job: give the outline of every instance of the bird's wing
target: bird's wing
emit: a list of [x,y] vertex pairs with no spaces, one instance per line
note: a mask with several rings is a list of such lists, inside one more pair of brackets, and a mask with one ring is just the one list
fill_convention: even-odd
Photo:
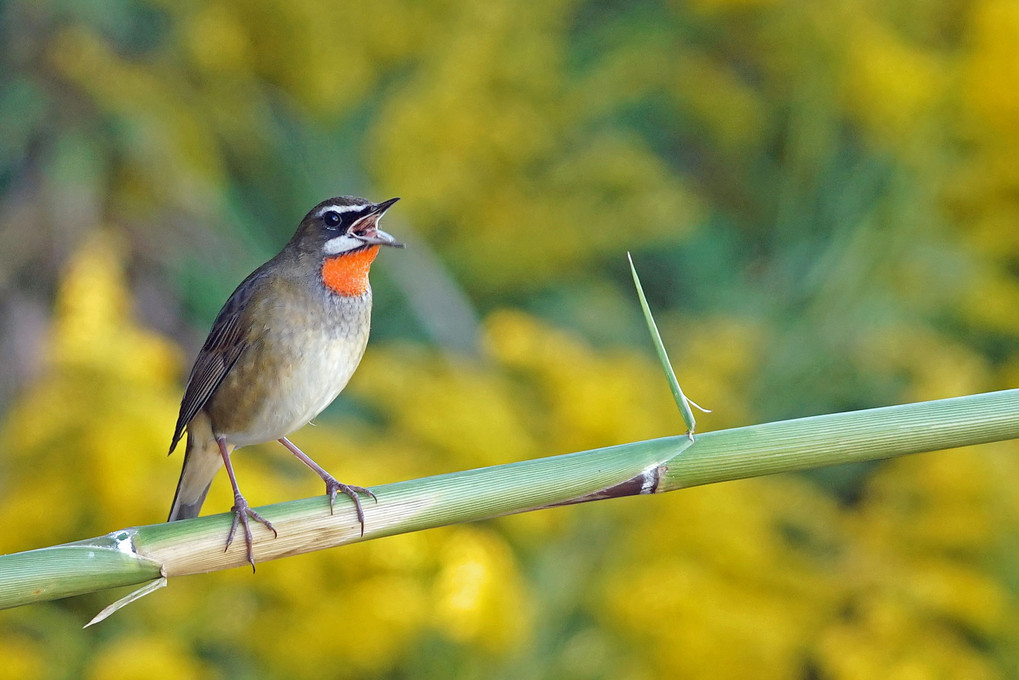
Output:
[[187,425],[205,405],[252,340],[252,329],[245,313],[255,293],[265,281],[267,276],[261,267],[243,281],[228,299],[219,313],[205,342],[196,359],[188,379],[170,447],[171,454],[181,437]]

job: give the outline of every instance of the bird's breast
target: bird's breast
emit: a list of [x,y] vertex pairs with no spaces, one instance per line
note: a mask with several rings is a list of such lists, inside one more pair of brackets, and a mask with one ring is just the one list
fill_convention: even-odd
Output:
[[370,329],[371,293],[369,288],[363,295],[355,297],[330,296],[317,304],[287,304],[280,301],[268,322],[240,358],[217,392],[212,414],[215,429],[237,447],[281,438],[304,426],[329,405],[348,383],[364,353]]

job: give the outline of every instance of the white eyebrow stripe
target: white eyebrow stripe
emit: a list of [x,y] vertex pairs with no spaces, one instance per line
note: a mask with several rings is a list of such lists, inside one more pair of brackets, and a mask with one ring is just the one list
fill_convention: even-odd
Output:
[[316,214],[319,218],[327,212],[334,212],[342,214],[342,213],[363,211],[370,207],[370,205],[327,205],[320,209]]

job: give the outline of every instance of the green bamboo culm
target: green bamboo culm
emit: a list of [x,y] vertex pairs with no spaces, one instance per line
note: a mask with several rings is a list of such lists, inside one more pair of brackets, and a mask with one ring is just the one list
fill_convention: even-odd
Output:
[[[331,517],[324,496],[265,506],[257,510],[277,525],[279,539],[266,531],[255,531],[255,556],[260,561],[396,534],[574,502],[645,493],[657,493],[704,484],[845,463],[871,461],[913,453],[1019,438],[1019,389],[770,423],[699,434],[695,442],[681,435],[373,487],[379,502],[366,504],[366,530],[363,540],[350,503],[339,504]],[[246,565],[244,547],[237,542],[225,553],[222,545],[232,517],[227,513],[190,520],[133,528],[75,544],[0,556],[0,608],[4,608],[149,581],[163,573],[169,577]]]
[[0,608],[8,608],[102,590],[108,588],[145,582],[160,577],[160,567],[158,563],[118,547],[117,535],[126,539],[130,532],[123,531],[77,543],[57,546],[0,556]]

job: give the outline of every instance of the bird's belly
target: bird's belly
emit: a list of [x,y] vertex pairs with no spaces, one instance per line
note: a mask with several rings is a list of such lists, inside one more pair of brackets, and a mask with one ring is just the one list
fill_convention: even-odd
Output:
[[[243,417],[227,418],[229,426],[219,432],[237,447],[279,439],[306,425],[332,402],[346,385],[361,360],[367,340],[367,332],[338,337],[321,334],[311,334],[317,337],[286,338],[281,345],[291,348],[281,356],[277,353],[257,352],[251,359],[251,370],[236,371],[238,377],[245,374],[252,378],[248,385],[238,386],[245,394],[235,405],[235,415]],[[241,416],[246,409],[249,416]],[[279,347],[278,341],[270,344]]]

